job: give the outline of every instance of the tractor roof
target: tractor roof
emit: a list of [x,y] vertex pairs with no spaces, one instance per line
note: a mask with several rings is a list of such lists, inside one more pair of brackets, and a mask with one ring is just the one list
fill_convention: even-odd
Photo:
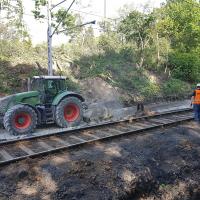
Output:
[[37,79],[66,79],[66,77],[64,76],[35,76],[32,78]]

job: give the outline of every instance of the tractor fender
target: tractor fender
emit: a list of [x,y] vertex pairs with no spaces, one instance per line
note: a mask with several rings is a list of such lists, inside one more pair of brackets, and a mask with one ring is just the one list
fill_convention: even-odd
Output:
[[67,91],[65,92],[64,92],[60,94],[57,95],[54,99],[52,103],[53,106],[55,106],[59,104],[61,100],[67,97],[75,97],[79,99],[83,102],[86,100],[79,94],[73,92]]

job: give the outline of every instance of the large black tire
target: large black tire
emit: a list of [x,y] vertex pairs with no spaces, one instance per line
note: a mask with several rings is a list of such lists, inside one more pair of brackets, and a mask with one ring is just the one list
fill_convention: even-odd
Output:
[[4,126],[7,131],[14,135],[27,134],[31,133],[36,127],[37,123],[37,115],[35,111],[30,107],[25,105],[17,105],[15,106],[14,106],[7,111],[4,117]]
[[55,116],[55,120],[57,125],[64,128],[68,127],[77,126],[80,124],[83,119],[83,112],[82,103],[78,98],[74,97],[65,97],[56,107]]

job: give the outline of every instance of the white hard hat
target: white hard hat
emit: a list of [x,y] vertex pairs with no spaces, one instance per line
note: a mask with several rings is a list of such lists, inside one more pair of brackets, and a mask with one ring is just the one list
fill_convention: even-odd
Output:
[[198,82],[197,87],[200,87],[200,83],[199,84]]

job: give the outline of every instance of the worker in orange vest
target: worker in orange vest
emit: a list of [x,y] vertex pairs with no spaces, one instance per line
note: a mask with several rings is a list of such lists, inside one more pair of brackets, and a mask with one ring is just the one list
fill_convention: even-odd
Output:
[[194,112],[195,116],[193,117],[195,117],[195,121],[200,122],[200,83],[198,83],[195,90],[194,90],[191,100],[191,105],[193,105]]

